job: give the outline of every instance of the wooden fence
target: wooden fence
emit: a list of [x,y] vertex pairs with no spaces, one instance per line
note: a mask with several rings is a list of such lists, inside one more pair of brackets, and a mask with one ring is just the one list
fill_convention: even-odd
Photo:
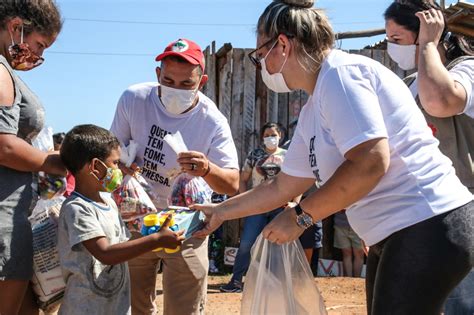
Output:
[[[210,79],[202,91],[215,102],[220,110],[229,121],[241,165],[250,151],[259,145],[259,130],[262,125],[270,121],[281,123],[288,130],[289,138],[293,134],[300,110],[307,100],[308,96],[302,91],[278,94],[267,89],[262,80],[261,76],[247,56],[252,49],[233,48],[231,44],[225,44],[216,51],[215,43],[205,49],[206,71]],[[408,74],[399,68],[389,57],[385,50],[362,49],[364,50],[351,50],[350,53],[365,55],[380,62],[402,77]],[[241,224],[237,219],[224,225],[224,245],[229,246],[238,246]]]

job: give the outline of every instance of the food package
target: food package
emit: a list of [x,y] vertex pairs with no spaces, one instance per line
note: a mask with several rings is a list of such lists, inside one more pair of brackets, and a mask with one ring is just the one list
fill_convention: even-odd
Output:
[[52,312],[59,306],[60,301],[64,295],[65,285],[60,265],[59,255],[57,247],[58,227],[59,212],[65,197],[60,197],[49,200],[39,200],[29,218],[32,227],[33,241],[33,276],[32,281],[33,289],[38,299],[38,304],[43,311]]
[[156,212],[157,210],[149,196],[140,182],[141,175],[136,174],[134,175],[126,175],[120,187],[112,193],[113,198],[117,205],[123,220],[127,222],[142,218],[149,213]]

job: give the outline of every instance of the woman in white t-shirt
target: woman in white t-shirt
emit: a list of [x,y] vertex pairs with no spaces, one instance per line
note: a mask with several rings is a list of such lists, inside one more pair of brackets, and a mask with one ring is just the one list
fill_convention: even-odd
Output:
[[207,235],[225,220],[261,213],[274,208],[308,189],[316,180],[323,185],[294,208],[288,208],[267,225],[263,233],[266,238],[279,244],[294,240],[314,222],[345,208],[351,227],[370,247],[367,270],[367,306],[369,314],[434,314],[440,311],[444,300],[452,289],[470,271],[474,256],[474,208],[473,195],[459,181],[449,159],[439,151],[438,144],[405,84],[391,71],[372,59],[347,53],[334,49],[334,32],[321,11],[312,8],[313,0],[275,0],[265,10],[258,21],[257,32],[257,49],[249,55],[254,63],[261,67],[263,82],[276,93],[302,89],[311,95],[300,114],[297,127],[281,171],[274,180],[218,205],[195,206],[207,215],[208,223],[198,236]]
[[[410,90],[415,98],[435,136],[440,142],[439,147],[442,153],[451,159],[457,175],[462,182],[474,194],[474,58],[474,54],[463,36],[452,34],[447,29],[444,16],[439,5],[432,1],[418,0],[410,1],[395,1],[385,10],[386,30],[388,45],[387,49],[389,54],[399,65],[402,69],[409,70],[417,68],[417,73],[405,78],[405,83],[409,85]],[[446,315],[457,314],[474,314],[474,268],[470,273],[454,290],[446,301],[444,311]]]

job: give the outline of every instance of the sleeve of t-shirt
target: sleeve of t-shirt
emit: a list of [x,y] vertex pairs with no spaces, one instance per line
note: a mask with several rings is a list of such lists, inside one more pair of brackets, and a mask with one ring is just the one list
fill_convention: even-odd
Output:
[[110,130],[118,139],[123,145],[128,145],[131,138],[130,119],[129,121],[128,109],[130,105],[130,97],[129,92],[125,91],[120,98],[117,105],[114,118],[111,126]]
[[462,85],[466,92],[466,104],[463,113],[467,115],[472,118],[474,118],[474,95],[473,97],[474,91],[474,60],[467,60],[460,63],[453,68],[449,71],[453,79],[458,82]]
[[304,143],[303,137],[301,133],[302,125],[298,124],[296,128],[295,132],[291,140],[290,145],[286,153],[283,163],[281,171],[288,175],[296,177],[309,178],[315,178],[314,174],[310,166],[309,159],[309,153],[308,146]]
[[77,202],[71,202],[63,207],[60,211],[64,212],[65,217],[64,219],[66,223],[69,243],[71,248],[85,241],[98,237],[106,236],[94,212],[94,210],[87,206]]
[[229,125],[225,122],[221,122],[211,142],[210,148],[207,156],[209,160],[217,165],[222,168],[226,168],[235,169],[239,170],[239,166],[237,153],[236,148],[234,143]]
[[347,152],[358,145],[373,139],[380,138],[388,138],[387,130],[385,124],[380,102],[382,101],[377,95],[375,85],[384,79],[375,77],[374,70],[368,67],[350,65],[331,69],[321,83],[321,102],[320,102],[323,127],[328,131],[340,153],[344,156]]

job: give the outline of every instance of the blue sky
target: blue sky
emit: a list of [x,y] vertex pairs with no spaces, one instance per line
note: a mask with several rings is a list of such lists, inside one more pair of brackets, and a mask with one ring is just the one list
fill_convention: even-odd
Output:
[[[138,0],[134,1],[112,0],[57,0],[65,20],[63,29],[54,45],[44,53],[45,63],[40,67],[29,72],[19,72],[21,77],[40,98],[46,110],[46,122],[55,132],[67,131],[77,124],[93,123],[109,129],[112,121],[117,101],[123,91],[135,82],[156,81],[154,57],[163,50],[168,43],[179,38],[189,38],[200,44],[203,49],[215,39],[217,48],[228,41],[236,48],[255,48],[255,22],[270,0]],[[325,9],[336,32],[369,29],[383,27],[384,23],[382,16],[384,9],[392,2],[389,0],[318,0],[315,6]],[[383,35],[364,39],[343,40],[341,44],[343,49],[356,49],[383,39]],[[446,1],[447,5],[455,1]]]

